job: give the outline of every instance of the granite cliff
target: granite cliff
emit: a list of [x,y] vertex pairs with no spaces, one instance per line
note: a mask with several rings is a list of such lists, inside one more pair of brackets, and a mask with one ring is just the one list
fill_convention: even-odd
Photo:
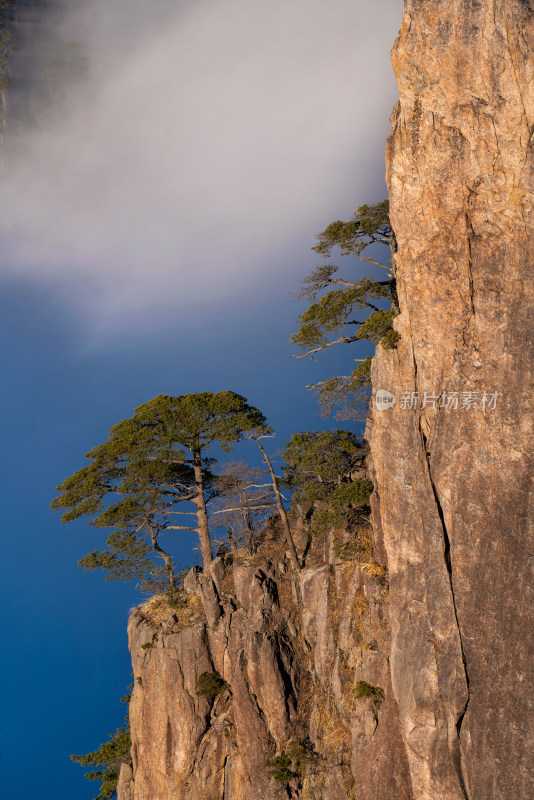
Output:
[[[139,800],[165,800],[174,796],[190,800],[256,800],[281,797],[355,800],[365,784],[368,798],[383,798],[393,791],[400,800],[411,798],[407,766],[388,671],[388,592],[386,570],[375,562],[366,531],[358,531],[362,543],[357,560],[345,556],[344,546],[354,540],[350,532],[337,532],[311,544],[296,592],[282,538],[274,528],[253,558],[243,551],[214,560],[210,576],[192,570],[186,578],[187,605],[179,611],[170,610],[163,600],[150,600],[130,616],[129,637],[135,679],[130,711],[134,781],[128,767],[123,769],[118,797]],[[200,675],[216,673],[229,685],[218,694],[196,695]],[[276,779],[274,767],[290,770]],[[302,552],[307,538],[303,534],[300,539]]]
[[[534,796],[534,776],[530,753],[534,734],[532,625],[534,545],[532,522],[533,285],[532,278],[533,229],[534,97],[533,89],[534,5],[523,0],[427,2],[408,0],[393,59],[400,94],[387,147],[387,178],[397,247],[394,266],[401,314],[395,324],[402,337],[395,351],[379,351],[373,365],[373,390],[385,389],[399,398],[393,408],[373,414],[368,429],[375,474],[374,531],[384,546],[390,578],[391,674],[415,797],[427,800],[524,798]],[[418,409],[407,407],[413,392],[418,394]]]
[[[298,539],[305,566],[297,586],[292,580],[284,548],[274,529],[253,558],[243,553],[216,560],[209,576],[192,571],[186,580],[187,604],[177,612],[150,601],[131,615],[129,633],[135,680],[131,709],[133,770],[122,768],[118,800],[250,800],[285,797],[319,800],[505,800],[534,797],[531,751],[534,734],[532,648],[534,539],[532,528],[532,450],[533,346],[531,258],[533,250],[532,185],[534,141],[534,4],[521,0],[406,0],[402,26],[392,57],[400,91],[386,152],[391,219],[397,243],[394,267],[400,313],[394,323],[402,338],[392,351],[379,348],[372,367],[373,393],[385,389],[396,401],[380,411],[373,400],[367,431],[371,454],[368,467],[374,483],[372,531],[336,530],[309,545],[303,532]],[[217,694],[197,695],[198,677],[216,672],[227,685]],[[344,544],[365,541],[349,559]]]

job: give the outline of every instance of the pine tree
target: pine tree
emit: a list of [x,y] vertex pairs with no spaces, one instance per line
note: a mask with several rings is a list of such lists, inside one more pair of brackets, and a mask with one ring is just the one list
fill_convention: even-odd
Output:
[[[321,265],[303,280],[298,297],[312,301],[307,310],[299,317],[300,327],[290,340],[304,351],[299,357],[315,355],[332,346],[368,340],[387,349],[394,347],[399,337],[392,324],[396,314],[395,299],[395,286],[389,265],[371,256],[378,247],[387,247],[388,251],[394,249],[395,241],[388,214],[388,200],[372,206],[362,205],[349,222],[335,221],[317,236],[318,244],[312,249],[326,259],[330,258],[333,248],[338,247],[342,255],[354,255],[362,260],[386,269],[390,274],[389,279],[381,280],[366,277],[353,281],[338,276],[339,268],[331,263]],[[328,412],[336,405],[345,404],[349,411],[338,416],[353,416],[358,397],[370,386],[370,372],[371,358],[367,357],[350,375],[336,376],[310,386],[316,390],[320,401]]]
[[[176,397],[161,395],[136,409],[134,415],[112,427],[106,442],[93,448],[86,456],[91,462],[57,487],[59,494],[52,503],[52,508],[65,510],[61,521],[68,522],[87,515],[92,526],[112,528],[107,550],[90,553],[79,563],[86,569],[101,567],[108,573],[108,578],[145,579],[153,566],[148,554],[156,553],[164,561],[169,590],[173,592],[177,590],[172,558],[160,545],[160,536],[170,531],[184,530],[197,532],[205,569],[212,562],[212,554],[206,503],[215,495],[212,470],[214,460],[203,455],[215,443],[224,451],[230,451],[249,431],[268,431],[265,419],[259,410],[250,406],[243,396],[227,391],[215,394],[207,392]],[[190,517],[190,524],[176,524],[176,515]],[[193,503],[193,511],[176,509],[183,503]]]
[[322,432],[305,432],[293,434],[283,453],[286,464],[284,471],[285,481],[293,493],[293,502],[311,507],[318,502],[325,507],[321,511],[313,513],[311,525],[312,531],[319,532],[346,524],[354,523],[366,512],[373,485],[366,476],[364,463],[367,453],[367,447],[363,440],[350,431],[334,430]]

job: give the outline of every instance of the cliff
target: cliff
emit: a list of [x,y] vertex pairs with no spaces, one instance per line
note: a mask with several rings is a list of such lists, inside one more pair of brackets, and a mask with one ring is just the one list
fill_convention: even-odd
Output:
[[[191,570],[186,580],[187,605],[177,612],[167,607],[164,600],[149,601],[132,615],[128,629],[135,681],[130,711],[134,781],[126,768],[118,788],[121,800],[165,800],[176,797],[191,800],[254,800],[283,797],[335,800],[355,800],[361,784],[368,786],[368,799],[394,796],[400,800],[411,798],[397,712],[388,677],[387,581],[385,570],[374,561],[369,546],[357,562],[336,556],[350,535],[338,533],[313,544],[300,580],[298,604],[283,544],[275,530],[253,558],[243,552],[215,560],[210,577]],[[217,672],[229,686],[218,694],[197,695],[199,675]],[[276,767],[284,769],[283,757],[289,757],[287,781],[273,776]],[[358,684],[371,694],[358,696]]]
[[[274,533],[254,557],[217,558],[211,576],[191,572],[187,580],[188,604],[176,613],[154,600],[131,615],[129,635],[136,682],[131,705],[133,772],[122,769],[119,800],[249,800],[284,797],[332,800],[499,800],[534,797],[534,775],[530,755],[534,735],[532,641],[534,539],[531,519],[533,348],[531,257],[533,251],[532,172],[534,133],[533,55],[534,5],[524,0],[406,0],[402,28],[392,55],[401,98],[394,111],[386,155],[391,217],[397,244],[394,267],[400,313],[394,325],[402,337],[393,351],[379,348],[372,369],[373,393],[385,389],[396,401],[385,410],[372,409],[367,429],[374,485],[371,541],[347,561],[340,546],[363,535],[346,529],[311,543],[298,589],[292,585],[285,550]],[[217,672],[226,683],[218,694],[196,695],[199,675]]]
[[[392,222],[398,246],[395,271],[401,313],[395,324],[402,338],[395,351],[378,351],[372,374],[374,390],[388,390],[398,399],[393,408],[373,412],[368,431],[375,473],[374,529],[383,541],[390,576],[391,676],[416,798],[454,800],[534,797],[531,749],[534,732],[532,659],[534,539],[532,535],[533,307],[532,256],[534,249],[532,205],[534,121],[534,5],[524,1],[407,0],[401,31],[392,56],[400,92],[387,148],[387,170]],[[418,409],[405,407],[413,393],[418,393]],[[453,392],[460,393],[456,409]]]

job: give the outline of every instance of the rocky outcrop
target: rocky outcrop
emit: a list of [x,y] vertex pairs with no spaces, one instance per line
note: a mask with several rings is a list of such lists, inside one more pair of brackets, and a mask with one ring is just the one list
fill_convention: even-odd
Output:
[[133,772],[131,766],[128,764],[122,763],[120,770],[117,788],[117,800],[131,800],[133,796]]
[[534,796],[534,771],[531,758],[534,735],[533,610],[534,606],[532,504],[533,340],[532,305],[534,102],[534,5],[524,0],[448,0],[406,0],[402,28],[392,56],[400,93],[386,152],[392,223],[397,242],[395,269],[400,310],[395,326],[402,336],[395,351],[380,350],[373,362],[373,388],[387,390],[397,398],[394,406],[384,411],[373,410],[368,432],[375,472],[374,525],[388,563],[390,580],[391,676],[416,800],[505,800]]
[[[125,774],[128,785],[119,784],[120,796],[132,800],[259,800],[286,797],[316,800],[356,800],[364,784],[368,800],[411,800],[410,782],[400,734],[397,709],[388,678],[387,578],[384,570],[371,559],[349,562],[337,557],[332,535],[308,555],[309,566],[303,570],[299,588],[303,606],[298,606],[286,555],[276,539],[264,544],[254,559],[242,555],[216,560],[210,577],[191,571],[186,581],[189,602],[177,612],[153,600],[133,613],[128,627],[135,681],[130,711],[134,781]],[[228,686],[217,694],[197,695],[198,679],[202,673],[218,673]],[[289,780],[275,780],[271,762],[284,755],[292,757]],[[370,696],[358,696],[358,686],[365,686]]]

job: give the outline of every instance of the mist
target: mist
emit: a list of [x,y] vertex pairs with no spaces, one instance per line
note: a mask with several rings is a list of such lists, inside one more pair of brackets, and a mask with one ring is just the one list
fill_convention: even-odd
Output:
[[383,199],[383,160],[389,113],[397,95],[388,55],[400,23],[402,1],[360,2],[356,0],[203,0],[179,3],[168,0],[88,0],[71,11],[66,7],[61,18],[61,36],[78,44],[89,66],[86,77],[69,85],[57,115],[19,135],[5,166],[0,200],[2,281],[21,283],[60,295],[86,326],[126,330],[169,316],[187,317],[228,304],[245,303],[252,293],[274,293],[278,282],[302,278],[303,251],[312,246],[314,234],[335,218],[347,216],[361,203]]

